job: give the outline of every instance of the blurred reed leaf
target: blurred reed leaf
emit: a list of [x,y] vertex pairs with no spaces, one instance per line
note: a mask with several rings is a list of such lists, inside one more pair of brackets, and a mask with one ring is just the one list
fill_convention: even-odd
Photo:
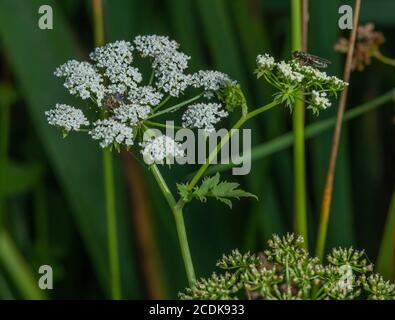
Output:
[[0,263],[7,272],[15,284],[24,300],[25,299],[39,300],[47,298],[42,290],[38,286],[38,273],[35,275],[28,265],[19,251],[18,251],[16,246],[9,234],[3,229],[0,233]]
[[[103,184],[101,170],[101,160],[99,147],[84,137],[73,136],[63,141],[57,131],[47,125],[44,112],[58,102],[70,103],[72,101],[60,83],[53,77],[53,72],[56,67],[67,60],[76,57],[75,43],[70,30],[57,6],[55,1],[41,1],[5,0],[0,2],[0,35],[6,49],[6,53],[14,74],[28,103],[30,115],[54,171],[72,208],[72,213],[91,258],[93,267],[103,288],[108,292],[108,267],[105,247],[106,231],[106,224],[103,210],[104,206]],[[119,209],[118,224],[123,283],[129,284],[123,288],[125,298],[136,298],[140,296],[134,262],[131,255],[132,250],[130,244],[131,236],[121,199],[117,203]],[[54,30],[40,30],[37,23],[39,18],[38,9],[42,4],[48,4],[52,6],[54,14]],[[117,186],[122,186],[118,171]],[[121,198],[123,192],[118,192]]]
[[0,197],[14,196],[17,194],[25,192],[33,188],[37,183],[41,177],[42,169],[38,164],[22,164],[18,163],[8,160],[0,160]]
[[383,235],[380,248],[379,253],[376,264],[376,271],[383,275],[387,280],[395,280],[395,192],[394,190],[388,212]]

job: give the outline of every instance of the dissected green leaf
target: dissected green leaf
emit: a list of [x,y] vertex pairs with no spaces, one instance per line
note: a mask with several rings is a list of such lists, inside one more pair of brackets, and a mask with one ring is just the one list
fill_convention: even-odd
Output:
[[186,184],[176,184],[180,195],[183,201],[188,202],[191,200],[191,193],[188,188],[188,185]]
[[239,199],[243,197],[253,197],[258,199],[256,195],[250,193],[238,188],[239,184],[234,182],[220,181],[220,175],[218,172],[216,175],[207,177],[204,178],[200,186],[196,186],[192,191],[188,189],[188,185],[184,184],[177,184],[177,187],[181,196],[184,201],[188,202],[195,198],[202,202],[206,202],[208,197],[212,197],[219,201],[224,203],[232,209],[232,203],[230,199],[231,198]]

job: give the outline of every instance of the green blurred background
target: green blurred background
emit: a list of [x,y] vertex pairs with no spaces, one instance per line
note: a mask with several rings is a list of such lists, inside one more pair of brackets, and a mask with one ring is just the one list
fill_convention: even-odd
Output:
[[[66,0],[0,0],[0,223],[0,299],[37,298],[43,294],[49,298],[108,298],[109,294],[102,168],[100,148],[85,135],[73,134],[63,141],[58,132],[46,123],[44,112],[58,102],[82,103],[73,100],[53,74],[54,68],[70,59],[86,59],[93,48],[92,1]],[[290,57],[290,0],[106,0],[104,4],[106,41],[129,40],[139,34],[155,34],[168,35],[179,42],[182,50],[192,56],[189,71],[211,68],[226,72],[241,83],[251,109],[270,100],[272,91],[256,79],[253,73],[256,54],[268,52],[277,57]],[[328,247],[343,245],[365,248],[371,260],[376,261],[386,226],[386,243],[383,247],[386,277],[393,277],[395,209],[389,209],[395,182],[394,104],[389,102],[344,125],[335,178],[334,195],[328,238]],[[143,166],[129,156],[115,154],[118,221],[123,298],[173,298],[187,285],[172,216],[156,185]],[[240,200],[231,211],[226,206],[212,202],[190,205],[184,213],[197,276],[208,276],[220,255],[234,248],[256,251],[263,249],[272,232],[282,234],[293,229],[293,180],[292,147],[253,161],[251,174],[244,177],[232,177],[229,171],[224,173],[227,179],[240,182],[243,188],[258,195],[261,201]],[[309,51],[332,60],[328,73],[341,76],[344,57],[334,52],[333,47],[341,33],[337,25],[339,5],[353,2],[334,0],[310,0]],[[307,170],[310,244],[313,248],[333,130],[331,129],[307,141]],[[375,62],[363,72],[353,74],[347,108],[352,108],[383,94],[395,86],[395,69]],[[382,52],[395,58],[395,2],[391,0],[363,0],[361,23],[372,22],[388,38]],[[250,124],[253,131],[253,145],[257,146],[291,130],[291,117],[285,108],[276,108]],[[45,264],[52,266],[54,271],[54,290],[37,293],[38,267]],[[38,8],[43,4],[52,5],[54,15],[54,30],[38,29]],[[197,168],[173,166],[162,170],[172,186],[188,177]],[[307,123],[320,121],[336,114],[335,103],[333,107],[316,118],[307,113]]]

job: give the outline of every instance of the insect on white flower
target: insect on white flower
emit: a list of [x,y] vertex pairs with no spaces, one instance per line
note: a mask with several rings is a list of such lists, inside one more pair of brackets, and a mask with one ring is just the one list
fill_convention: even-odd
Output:
[[76,131],[80,130],[80,127],[89,125],[89,122],[81,110],[70,106],[65,104],[56,104],[55,108],[45,112],[46,117],[49,124],[59,127],[68,132],[73,130]]
[[185,128],[193,128],[204,129],[207,134],[215,130],[214,125],[220,121],[221,119],[228,116],[228,112],[222,109],[222,105],[217,103],[207,103],[209,104],[202,103],[198,103],[189,106],[182,116],[182,126]]

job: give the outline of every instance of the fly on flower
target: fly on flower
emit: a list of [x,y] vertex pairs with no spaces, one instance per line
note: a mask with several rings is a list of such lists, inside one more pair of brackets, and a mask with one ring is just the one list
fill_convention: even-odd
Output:
[[119,93],[114,93],[116,94],[110,94],[105,96],[104,99],[104,105],[111,109],[115,109],[119,107],[123,104],[127,103],[127,100],[124,95]]
[[319,68],[324,68],[328,67],[328,65],[332,62],[328,60],[305,52],[298,51],[294,51],[292,54],[293,58],[297,60],[301,63],[305,65],[308,65],[312,67]]

